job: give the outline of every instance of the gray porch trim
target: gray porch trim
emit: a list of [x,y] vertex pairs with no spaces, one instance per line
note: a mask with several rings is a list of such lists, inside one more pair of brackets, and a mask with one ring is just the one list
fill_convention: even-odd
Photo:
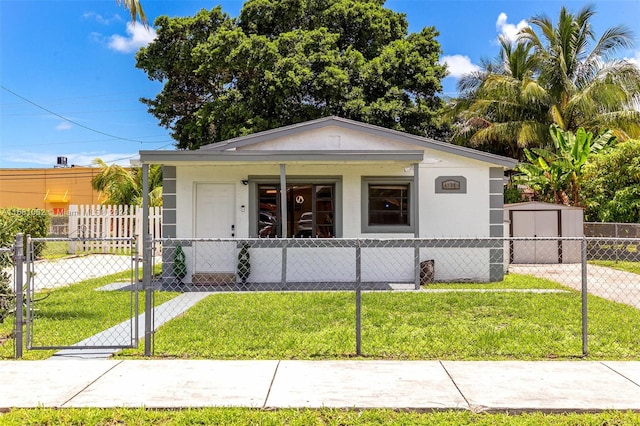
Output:
[[420,220],[419,209],[419,196],[420,192],[419,177],[419,163],[415,163],[414,166],[413,192],[413,207],[414,233],[415,238],[419,238],[420,234],[419,227]]
[[247,150],[241,151],[205,151],[197,150],[195,151],[140,151],[140,162],[148,164],[180,164],[185,162],[203,164],[222,162],[238,163],[273,162],[281,163],[295,161],[325,162],[330,161],[349,161],[362,162],[371,161],[375,162],[388,161],[398,161],[421,162],[424,156],[424,150],[381,150],[343,151],[328,150],[322,151],[318,150],[310,151],[251,151]]
[[280,198],[281,210],[281,237],[286,239],[287,235],[287,226],[288,222],[287,211],[288,211],[287,204],[287,187],[286,172],[286,168],[285,164],[280,164],[280,192],[281,200]]
[[[492,237],[503,237],[503,232],[501,231],[504,219],[503,206],[504,208],[503,183],[503,179],[504,173],[502,168],[496,168],[494,167],[490,169],[489,187],[490,191],[489,196],[490,220],[489,224],[492,231],[490,235]],[[500,225],[500,228],[499,228],[494,225]],[[494,235],[495,232],[499,235]]]
[[[489,223],[490,237],[504,237],[504,214],[503,210],[504,204],[503,186],[504,172],[502,168],[492,167],[489,174],[489,205],[490,219]],[[490,281],[501,281],[504,277],[504,247],[490,249]]]
[[177,211],[176,184],[177,172],[175,166],[168,166],[164,165],[162,170],[163,176],[163,209],[162,232],[163,237],[168,238],[175,238],[177,231],[176,227],[177,223],[176,217]]
[[504,278],[504,269],[503,264],[490,264],[490,269],[489,273],[490,277],[490,282],[495,282],[502,281]]

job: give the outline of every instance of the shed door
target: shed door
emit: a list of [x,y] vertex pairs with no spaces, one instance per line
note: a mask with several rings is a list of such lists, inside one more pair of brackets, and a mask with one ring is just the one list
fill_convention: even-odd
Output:
[[[195,238],[231,238],[235,236],[235,184],[198,183],[196,187],[195,225],[194,234]],[[235,268],[235,243],[229,242],[196,242],[194,271],[199,272],[233,272]]]
[[[558,211],[512,211],[513,237],[559,237],[558,215]],[[559,263],[560,257],[557,240],[541,241],[525,241],[513,241],[513,263]]]

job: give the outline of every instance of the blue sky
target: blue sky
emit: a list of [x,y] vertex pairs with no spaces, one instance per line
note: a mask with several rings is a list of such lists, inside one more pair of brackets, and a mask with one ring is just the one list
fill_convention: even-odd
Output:
[[[143,72],[135,67],[135,51],[154,37],[153,29],[148,31],[141,25],[132,26],[127,12],[113,0],[0,0],[0,164],[0,168],[53,167],[58,156],[67,156],[69,164],[89,165],[96,156],[108,162],[127,164],[142,149],[172,149],[173,140],[139,101],[141,97],[154,97],[161,89],[160,83],[149,81]],[[575,13],[587,3],[582,1],[528,0],[497,1],[453,0],[387,0],[386,7],[406,14],[412,33],[426,26],[435,26],[441,34],[438,38],[451,74],[444,81],[444,95],[455,96],[456,78],[478,66],[481,58],[493,58],[498,52],[497,37],[501,34],[513,35],[532,15],[545,14],[555,21],[562,3]],[[636,34],[636,48],[619,54],[640,64],[640,0],[592,0],[597,12],[593,22],[598,36],[607,26],[626,25]],[[141,0],[150,23],[159,15],[189,16],[203,8],[209,9],[219,4],[232,16],[237,16],[243,1],[167,0]]]

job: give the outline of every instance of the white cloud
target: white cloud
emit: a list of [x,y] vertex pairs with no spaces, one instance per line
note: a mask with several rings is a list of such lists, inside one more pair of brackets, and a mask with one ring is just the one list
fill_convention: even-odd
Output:
[[113,50],[124,53],[129,53],[137,51],[140,48],[147,45],[156,38],[156,32],[152,27],[146,28],[140,23],[136,23],[128,22],[126,30],[127,36],[122,36],[118,34],[112,35],[109,39],[108,46]]
[[447,69],[449,73],[448,76],[456,78],[459,78],[467,74],[480,70],[480,67],[472,63],[469,57],[467,56],[457,54],[455,55],[443,56],[439,62],[447,65]]
[[633,64],[638,68],[640,68],[640,51],[638,51],[637,53],[636,51],[635,57],[631,58],[626,58],[624,59]]
[[89,19],[94,20],[99,23],[105,25],[109,25],[114,22],[122,22],[123,20],[121,16],[115,13],[111,18],[106,18],[99,14],[95,12],[86,12],[82,15],[84,19]]
[[496,23],[496,30],[504,37],[509,40],[514,41],[517,39],[517,35],[522,29],[530,27],[526,20],[522,20],[515,25],[507,22],[508,17],[505,12],[501,12],[498,17]]
[[55,126],[56,130],[68,130],[72,128],[72,124],[67,121],[62,121],[64,122],[60,122],[56,127]]

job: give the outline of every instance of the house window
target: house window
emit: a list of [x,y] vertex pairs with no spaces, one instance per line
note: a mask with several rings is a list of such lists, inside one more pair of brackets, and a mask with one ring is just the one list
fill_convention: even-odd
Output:
[[[335,212],[335,202],[336,198],[335,184],[293,183],[287,185],[287,214],[286,233],[287,237],[297,237],[330,238],[336,236]],[[278,237],[282,235],[281,205],[280,184],[257,184],[258,201],[257,224],[257,233],[259,237]]]
[[392,177],[380,178],[364,177],[362,187],[362,197],[363,201],[362,214],[362,233],[368,233],[380,232],[385,233],[404,233],[413,232],[412,191],[412,180],[402,177],[398,178]]

